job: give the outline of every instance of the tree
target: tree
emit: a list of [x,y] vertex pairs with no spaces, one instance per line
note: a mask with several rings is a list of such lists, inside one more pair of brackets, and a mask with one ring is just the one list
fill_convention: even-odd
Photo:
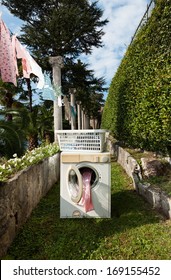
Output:
[[[11,83],[7,83],[3,82],[0,78],[0,105],[6,109],[11,109],[17,107],[19,107],[21,104],[17,98],[17,96],[22,90],[19,84],[18,87],[16,87]],[[12,115],[6,111],[5,119],[8,121],[11,121],[12,119]]]
[[[8,158],[12,157],[15,152],[18,156],[20,156],[24,153],[25,147],[25,141],[24,137],[23,132],[19,127],[17,123],[13,120],[14,121],[8,121],[4,119],[0,119],[0,157],[4,156]],[[8,114],[8,112],[1,111],[0,114],[1,118],[4,115]]]
[[[86,70],[86,66],[75,65],[74,60],[82,53],[90,54],[93,47],[102,47],[102,36],[104,35],[103,28],[108,22],[106,19],[102,20],[103,11],[97,6],[98,1],[92,2],[85,0],[25,0],[21,1],[15,0],[3,0],[2,3],[16,16],[23,20],[22,34],[19,39],[30,48],[32,55],[36,57],[36,61],[42,66],[44,70],[52,70],[49,61],[49,56],[60,56],[64,57],[65,65],[64,73],[69,76],[63,77],[62,83],[65,88],[74,86],[77,90],[77,94],[76,99],[82,101],[86,110],[89,110],[89,98],[92,92],[93,84],[97,86],[97,82],[101,88],[99,91],[103,92],[104,79],[95,79],[92,71]],[[63,83],[64,80],[68,80],[68,84],[66,87]],[[74,78],[70,79],[70,73],[74,74]],[[82,72],[82,78],[79,72],[80,68]]]
[[101,47],[102,43],[101,38],[104,33],[102,29],[104,25],[109,21],[105,20],[101,20],[103,13],[101,9],[97,7],[97,2],[91,3],[87,0],[28,0],[19,1],[17,0],[3,0],[2,4],[6,6],[13,14],[21,19],[25,22],[22,28],[23,35],[22,33],[21,39],[26,45],[30,47],[34,55],[42,62],[42,59],[46,59],[50,56],[57,56],[59,55],[64,57],[68,56],[74,58],[84,52],[87,54],[91,53],[93,47]]
[[[81,101],[82,105],[84,108],[88,113],[90,117],[95,115],[96,113],[96,109],[95,109],[93,114],[93,108],[101,107],[104,104],[103,93],[106,89],[104,86],[105,83],[104,78],[95,78],[94,73],[94,71],[90,70],[87,69],[88,65],[78,60],[77,63],[71,61],[67,63],[66,67],[64,68],[63,75],[63,93],[67,95],[69,91],[69,88],[76,88],[76,101]],[[91,101],[94,104],[90,105]]]
[[53,128],[53,108],[49,108],[49,109],[44,105],[39,107],[39,111],[38,120],[40,125],[39,128],[39,135],[41,142],[45,142],[43,143],[48,144],[52,142],[53,142],[54,137]]

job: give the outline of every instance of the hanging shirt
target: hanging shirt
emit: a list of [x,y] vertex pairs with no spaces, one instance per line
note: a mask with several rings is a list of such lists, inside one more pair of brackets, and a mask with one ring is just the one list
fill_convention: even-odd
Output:
[[16,37],[15,35],[12,36],[13,48],[13,52],[16,53],[16,57],[19,59],[22,59],[23,76],[23,77],[28,78],[30,78],[31,68],[30,64],[27,58],[27,50],[24,48]]
[[51,82],[50,76],[46,73],[44,73],[44,78],[45,82],[42,93],[42,96],[44,100],[48,100],[55,101],[56,99],[55,94],[54,96],[54,91],[53,86]]
[[15,46],[15,36],[12,36],[12,48],[14,60],[14,64],[16,71],[16,75],[19,76],[18,68],[17,61],[17,56]]
[[22,59],[23,75],[23,77],[27,78],[31,78],[30,77],[31,72],[33,74],[39,78],[39,80],[37,84],[37,88],[42,89],[44,85],[44,76],[41,68],[37,63],[26,49],[19,41],[14,34],[13,42],[14,40],[14,45],[16,52],[17,57],[18,59]]
[[71,118],[71,115],[70,104],[68,100],[67,96],[64,96],[63,98],[65,113],[65,120],[69,120],[70,122]]
[[42,89],[44,85],[44,76],[41,68],[29,53],[28,54],[28,60],[30,64],[31,68],[31,73],[32,73],[38,77],[39,79],[38,83],[37,84],[37,88]]
[[17,74],[16,62],[16,58],[14,56],[12,45],[11,36],[10,38],[10,33],[4,22],[1,19],[0,21],[0,65],[1,77],[2,81],[6,82],[10,82],[17,86],[16,74]]

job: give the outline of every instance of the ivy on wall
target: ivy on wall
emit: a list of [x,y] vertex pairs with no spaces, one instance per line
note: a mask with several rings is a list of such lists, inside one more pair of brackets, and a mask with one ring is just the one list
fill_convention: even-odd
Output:
[[115,138],[133,147],[137,147],[156,151],[171,152],[171,0],[157,0],[151,16],[147,23],[141,28],[133,42],[129,47],[111,83],[107,99],[105,105],[102,118],[102,128],[108,128]]

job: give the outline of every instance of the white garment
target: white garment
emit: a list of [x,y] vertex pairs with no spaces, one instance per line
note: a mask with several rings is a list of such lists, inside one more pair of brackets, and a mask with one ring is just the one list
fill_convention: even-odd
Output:
[[28,52],[28,60],[30,64],[32,73],[38,77],[39,79],[38,83],[37,84],[37,88],[42,89],[44,86],[44,76],[41,68],[36,62],[30,54]]

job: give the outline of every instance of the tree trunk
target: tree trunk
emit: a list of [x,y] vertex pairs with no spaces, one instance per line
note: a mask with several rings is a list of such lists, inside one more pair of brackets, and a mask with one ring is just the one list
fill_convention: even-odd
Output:
[[30,151],[38,147],[38,136],[36,135],[32,135],[28,137],[28,150]]

